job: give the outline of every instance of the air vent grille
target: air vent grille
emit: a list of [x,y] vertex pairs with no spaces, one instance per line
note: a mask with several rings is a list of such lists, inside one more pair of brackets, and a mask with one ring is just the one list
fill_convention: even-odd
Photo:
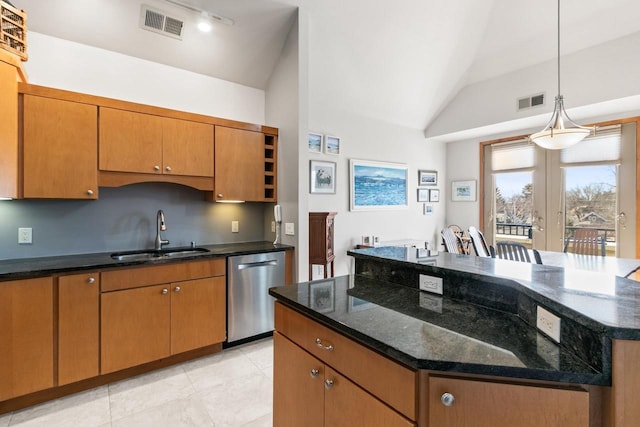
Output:
[[517,110],[519,111],[535,107],[542,106],[545,104],[545,95],[544,93],[538,94],[517,99]]
[[143,4],[141,8],[140,23],[140,27],[147,30],[174,38],[181,39],[184,22],[181,20],[173,17],[167,16],[167,14],[157,9],[153,9],[149,6]]

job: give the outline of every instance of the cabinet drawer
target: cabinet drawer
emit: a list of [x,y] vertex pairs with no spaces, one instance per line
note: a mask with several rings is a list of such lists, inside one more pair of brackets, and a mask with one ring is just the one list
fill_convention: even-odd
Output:
[[218,258],[200,261],[184,262],[178,262],[167,264],[151,266],[145,266],[130,268],[123,268],[101,272],[101,291],[104,292],[145,286],[158,284],[225,275],[226,269],[225,258]]
[[405,416],[412,420],[416,420],[416,373],[406,368],[330,329],[279,303],[275,305],[275,329],[312,354],[337,370],[354,382],[392,407]]

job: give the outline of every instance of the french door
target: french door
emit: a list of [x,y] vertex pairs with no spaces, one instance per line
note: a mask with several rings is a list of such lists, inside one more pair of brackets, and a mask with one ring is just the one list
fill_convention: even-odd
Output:
[[485,145],[483,150],[484,174],[483,190],[484,194],[483,223],[486,238],[490,244],[503,240],[518,241],[531,248],[561,252],[572,240],[576,230],[582,228],[595,229],[604,243],[604,255],[635,259],[636,177],[636,127],[634,122],[622,125],[599,129],[597,133],[572,148],[561,150],[544,150],[524,140]]

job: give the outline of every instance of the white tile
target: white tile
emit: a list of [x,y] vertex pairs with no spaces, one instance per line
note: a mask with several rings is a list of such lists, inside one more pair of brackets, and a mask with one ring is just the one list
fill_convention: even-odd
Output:
[[97,388],[41,404],[22,410],[14,412],[9,425],[10,427],[18,426],[25,427],[29,426],[66,427],[87,427],[109,425],[110,421],[109,403],[107,386]]
[[245,347],[241,347],[241,351],[260,369],[268,368],[273,366],[273,342],[272,338],[268,338],[268,339],[249,344]]
[[273,415],[274,414],[270,413],[266,415],[241,426],[243,427],[272,427],[273,425]]
[[9,412],[0,416],[0,427],[8,427],[9,425],[12,414],[12,413]]
[[209,426],[214,427],[215,425],[209,416],[205,407],[199,399],[193,398],[174,400],[157,407],[152,407],[130,416],[113,421],[112,427],[156,427],[160,426],[183,427],[205,427]]
[[245,377],[253,377],[257,375],[263,376],[261,371],[243,352],[238,349],[231,349],[212,356],[208,356],[194,361],[185,363],[183,367],[194,387],[198,391],[202,391],[215,387],[219,387]]
[[199,393],[199,397],[207,408],[209,415],[214,422],[216,426],[238,427],[257,420],[266,416],[272,412],[272,380],[260,373],[253,376],[245,376],[222,387],[211,388],[204,392]]
[[194,390],[189,379],[181,366],[174,366],[115,383],[109,385],[109,398],[111,409],[112,421],[132,415],[152,407],[156,407],[175,400],[186,398],[193,394]]

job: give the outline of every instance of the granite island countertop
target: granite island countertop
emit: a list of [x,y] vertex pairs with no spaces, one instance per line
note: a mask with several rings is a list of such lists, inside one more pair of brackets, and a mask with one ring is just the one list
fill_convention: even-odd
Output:
[[[111,258],[111,254],[119,251],[30,258],[0,260],[0,281],[32,278],[73,271],[93,270],[97,269],[143,265],[151,265],[200,259],[204,259],[278,251],[291,250],[292,246],[281,244],[275,245],[271,242],[262,241],[258,242],[229,243],[223,244],[198,245],[198,248],[205,248],[209,252],[205,252],[182,256],[175,258],[162,257],[144,260],[133,260],[122,261]],[[163,249],[172,249],[170,246]]]
[[610,383],[610,373],[599,371],[535,330],[515,315],[443,297],[433,296],[409,287],[356,275],[272,288],[270,294],[284,304],[368,347],[414,369],[467,373],[572,383],[606,385]]

